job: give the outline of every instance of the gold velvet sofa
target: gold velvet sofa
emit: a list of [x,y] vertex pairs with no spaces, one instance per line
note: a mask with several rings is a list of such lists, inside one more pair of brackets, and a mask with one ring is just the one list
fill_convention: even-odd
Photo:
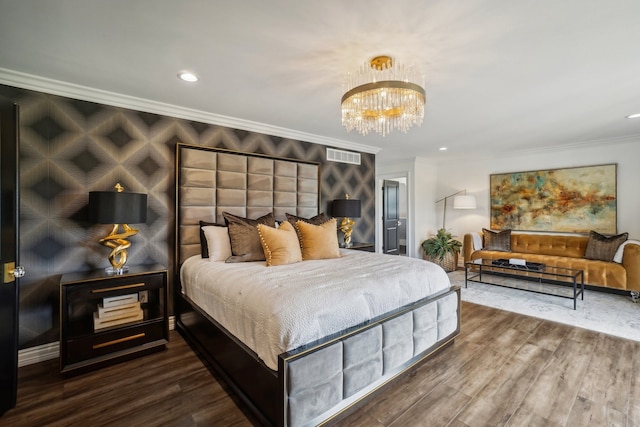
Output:
[[626,242],[621,262],[593,260],[585,258],[587,244],[589,240],[589,236],[532,234],[513,232],[510,237],[510,252],[483,249],[478,247],[484,233],[476,233],[475,239],[471,233],[465,234],[463,242],[463,250],[465,262],[480,258],[489,259],[519,258],[531,262],[542,263],[546,265],[583,270],[585,284],[601,287],[630,291],[633,299],[636,300],[640,294],[640,245],[635,241]]

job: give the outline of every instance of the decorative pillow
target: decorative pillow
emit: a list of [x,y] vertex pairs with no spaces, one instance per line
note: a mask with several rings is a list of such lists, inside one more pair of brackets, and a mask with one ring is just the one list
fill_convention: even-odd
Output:
[[301,217],[291,214],[287,213],[285,214],[287,221],[291,223],[295,227],[297,221],[303,221],[315,225],[320,225],[325,222],[327,222],[330,218],[323,212],[317,215],[310,218],[305,218]]
[[337,223],[335,217],[320,225],[315,225],[307,223],[303,221],[297,221],[298,229],[300,233],[300,242],[302,253],[302,259],[307,260],[337,258],[341,256],[340,254],[337,235]]
[[302,261],[302,256],[297,234],[293,226],[288,222],[283,222],[279,228],[273,228],[263,224],[258,224],[257,227],[267,266],[275,266],[296,263]]
[[483,249],[487,250],[502,251],[508,252],[511,250],[510,246],[511,234],[511,230],[505,230],[498,232],[491,231],[483,228],[484,245]]
[[303,221],[303,222],[315,225],[320,225],[328,221],[331,217],[326,216],[324,212],[310,218],[305,218],[294,215],[293,214],[285,213],[288,222],[292,224],[294,227],[298,237],[300,240],[300,233],[297,224],[298,221]]
[[262,224],[275,227],[275,220],[272,212],[255,220],[237,216],[223,211],[223,216],[229,228],[229,232],[232,254],[225,262],[235,262],[264,261],[265,258],[257,228],[257,224]]
[[208,253],[208,257],[210,261],[224,261],[232,255],[230,240],[229,236],[228,227],[218,226],[205,226],[200,229],[204,232]]
[[595,260],[609,261],[610,263],[613,259],[619,246],[628,239],[628,233],[623,233],[618,235],[607,237],[591,230],[590,233],[585,254],[585,258]]
[[219,224],[211,222],[206,222],[201,220],[199,221],[200,227],[200,236],[201,254],[202,258],[209,258],[209,253],[208,244],[203,228],[209,226],[228,228],[223,224]]

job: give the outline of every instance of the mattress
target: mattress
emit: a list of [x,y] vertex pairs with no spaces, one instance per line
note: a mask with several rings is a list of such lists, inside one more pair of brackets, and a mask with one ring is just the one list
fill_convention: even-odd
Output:
[[264,261],[239,263],[213,262],[196,255],[186,259],[180,271],[182,292],[226,329],[251,349],[270,369],[277,370],[278,355],[427,297],[449,289],[450,281],[444,270],[432,263],[418,259],[341,249],[341,258],[308,261],[268,268]]

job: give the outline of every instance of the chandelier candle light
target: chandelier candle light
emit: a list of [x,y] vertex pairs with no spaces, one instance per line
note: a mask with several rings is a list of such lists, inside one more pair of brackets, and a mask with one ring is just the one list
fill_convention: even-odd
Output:
[[379,56],[372,59],[369,64],[365,64],[358,72],[347,74],[345,82],[345,93],[342,98],[342,123],[349,132],[354,129],[363,135],[367,135],[371,130],[385,136],[395,129],[405,133],[414,125],[421,126],[424,117],[425,93],[422,74],[413,66],[406,67],[396,63],[388,56]]

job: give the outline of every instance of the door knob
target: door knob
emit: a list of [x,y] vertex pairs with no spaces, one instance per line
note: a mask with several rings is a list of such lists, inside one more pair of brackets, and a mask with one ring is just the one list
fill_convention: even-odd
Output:
[[17,278],[21,278],[25,276],[26,272],[24,266],[18,266],[16,267],[14,262],[4,264],[3,268],[4,272],[3,276],[3,283],[9,283],[13,282]]
[[25,268],[22,266],[17,266],[12,272],[15,278],[21,278],[25,276],[26,272]]

